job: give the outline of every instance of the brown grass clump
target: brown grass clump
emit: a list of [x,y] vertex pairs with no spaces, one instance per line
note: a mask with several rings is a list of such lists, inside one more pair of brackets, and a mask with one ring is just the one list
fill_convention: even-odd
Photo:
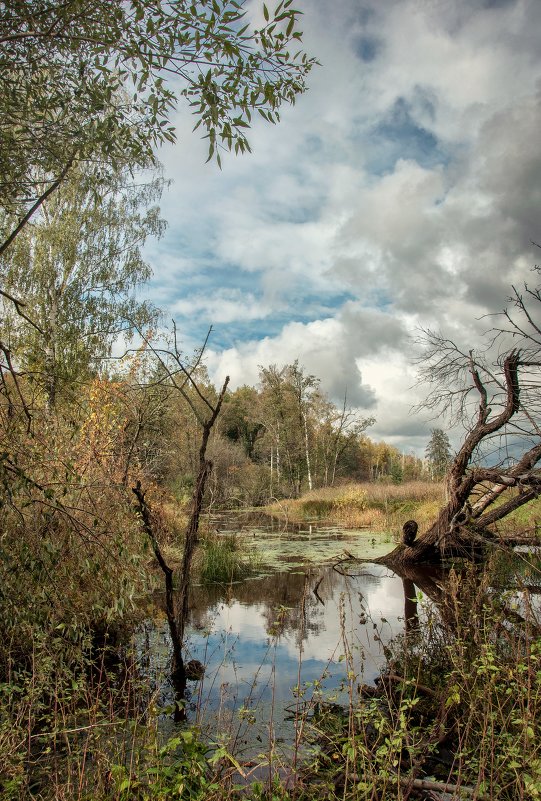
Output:
[[386,527],[386,519],[384,513],[379,509],[374,508],[362,510],[357,510],[346,507],[340,510],[337,510],[336,515],[333,519],[339,524],[347,528],[368,528],[378,530],[384,530]]

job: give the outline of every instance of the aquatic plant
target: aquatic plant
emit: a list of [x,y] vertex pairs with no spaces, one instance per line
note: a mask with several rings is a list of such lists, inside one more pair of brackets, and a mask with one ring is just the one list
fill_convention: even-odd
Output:
[[222,583],[226,584],[246,578],[258,568],[260,561],[260,557],[254,551],[247,554],[241,552],[241,542],[233,533],[228,535],[210,536],[205,539],[201,552],[201,561],[199,569],[199,576],[202,583]]
[[424,793],[425,797],[511,801],[518,799],[538,799],[541,795],[541,648],[539,625],[529,605],[527,592],[522,594],[522,615],[509,606],[510,597],[493,595],[489,575],[469,571],[451,574],[439,607],[425,607],[423,625],[398,638],[388,656],[388,663],[375,687],[355,686],[355,675],[351,675],[351,699],[349,708],[310,720],[316,749],[303,781],[318,785],[327,798],[392,801],[410,798],[412,793]]

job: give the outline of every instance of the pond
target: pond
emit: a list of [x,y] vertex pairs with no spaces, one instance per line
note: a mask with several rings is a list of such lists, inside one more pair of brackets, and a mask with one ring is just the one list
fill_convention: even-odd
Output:
[[[249,762],[260,752],[274,750],[287,759],[295,739],[296,722],[319,701],[347,704],[349,694],[357,694],[362,684],[373,684],[386,661],[387,645],[404,628],[411,604],[405,601],[418,593],[416,587],[381,565],[356,562],[352,557],[376,558],[395,547],[390,537],[365,530],[343,530],[327,527],[280,527],[270,519],[215,517],[211,523],[222,533],[237,533],[247,554],[257,552],[260,568],[252,577],[230,585],[194,586],[191,596],[186,658],[199,660],[206,666],[203,680],[188,683],[188,721],[200,725],[203,735],[213,742],[225,741],[232,752]],[[174,703],[174,692],[167,678],[170,668],[171,643],[165,618],[146,621],[138,634],[138,650],[160,706],[165,707]],[[174,724],[169,716],[164,716],[163,725],[167,734]]]

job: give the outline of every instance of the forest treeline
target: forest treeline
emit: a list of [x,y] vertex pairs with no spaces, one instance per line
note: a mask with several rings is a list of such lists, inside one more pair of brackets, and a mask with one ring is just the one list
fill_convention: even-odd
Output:
[[[344,402],[340,406],[333,403],[321,388],[319,378],[309,374],[297,361],[282,366],[272,365],[260,368],[259,381],[256,386],[245,385],[229,392],[226,396],[210,447],[214,467],[209,489],[212,501],[220,506],[261,505],[274,498],[297,497],[305,491],[352,481],[392,481],[396,483],[429,477],[430,468],[427,462],[413,455],[404,453],[388,443],[373,441],[366,432],[375,420],[361,416]],[[191,454],[190,463],[182,458],[174,467],[169,480],[174,484],[184,480],[189,486],[197,444],[190,415],[177,408],[171,421],[171,426],[184,415],[181,428],[185,433],[185,444],[180,451]],[[207,393],[213,389],[207,384]]]

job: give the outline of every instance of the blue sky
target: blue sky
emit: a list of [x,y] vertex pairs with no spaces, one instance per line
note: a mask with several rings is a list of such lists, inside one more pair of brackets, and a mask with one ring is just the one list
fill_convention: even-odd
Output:
[[[222,171],[206,161],[206,146],[191,131],[194,122],[186,108],[178,108],[178,143],[160,151],[166,176],[174,182],[161,203],[168,233],[146,251],[154,271],[150,297],[176,319],[187,343],[197,342],[211,323],[215,327],[207,357],[211,375],[218,381],[230,373],[232,386],[257,382],[258,365],[299,360],[337,402],[346,394],[361,415],[377,417],[371,433],[408,451],[423,452],[434,421],[409,413],[424,391],[415,385],[412,338],[419,326],[437,328],[467,347],[477,346],[488,325],[485,314],[503,309],[511,286],[526,280],[537,255],[530,240],[541,240],[541,157],[538,143],[541,126],[540,0],[334,0],[300,0],[297,4],[303,11],[304,47],[322,62],[309,79],[310,89],[293,108],[283,108],[281,125],[273,126],[256,119],[251,135],[252,155],[225,158]],[[259,3],[248,5],[257,25]]]

